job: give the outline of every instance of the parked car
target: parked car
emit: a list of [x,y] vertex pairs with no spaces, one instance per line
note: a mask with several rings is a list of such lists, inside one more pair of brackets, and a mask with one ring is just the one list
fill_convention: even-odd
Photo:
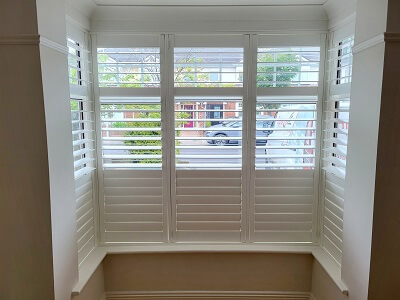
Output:
[[267,147],[264,153],[270,157],[265,158],[267,163],[284,165],[287,167],[294,166],[298,164],[314,164],[314,158],[315,138],[315,104],[304,104],[302,105],[293,105],[286,107],[287,111],[282,111],[278,112],[275,118],[274,129],[270,135],[267,143]]
[[[206,141],[210,144],[218,145],[237,144],[241,141],[242,133],[242,121],[226,121],[216,125],[210,126],[208,131],[205,132],[206,137],[211,137],[216,139],[211,139]],[[273,128],[274,124],[274,119],[272,116],[260,116],[266,119],[261,121],[259,115],[256,126],[258,130],[256,130],[257,144],[267,144],[267,138],[272,132],[271,128]],[[229,139],[230,136],[234,139]],[[259,130],[260,129],[266,129],[264,130]]]

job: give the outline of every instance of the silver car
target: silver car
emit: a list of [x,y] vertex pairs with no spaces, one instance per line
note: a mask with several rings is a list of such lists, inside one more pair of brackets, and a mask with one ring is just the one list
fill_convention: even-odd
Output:
[[[241,140],[242,134],[242,121],[231,121],[227,122],[223,122],[219,124],[208,127],[209,130],[205,132],[206,137],[209,137],[213,139],[207,140],[208,144],[220,145],[235,144],[239,144]],[[265,130],[256,130],[257,144],[260,145],[265,145],[267,142],[267,138],[272,132],[271,128],[273,128],[274,124],[274,118],[270,116],[264,116],[265,120],[258,120],[256,125],[257,129],[261,128],[265,128]]]

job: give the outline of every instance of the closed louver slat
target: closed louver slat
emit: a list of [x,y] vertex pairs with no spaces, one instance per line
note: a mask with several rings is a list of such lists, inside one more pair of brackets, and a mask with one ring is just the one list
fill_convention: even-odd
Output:
[[219,170],[177,170],[176,183],[176,229],[175,238],[181,242],[209,242],[240,241],[241,227],[242,197],[241,194],[241,171],[237,170],[228,172]]
[[104,170],[104,231],[106,243],[129,243],[152,242],[163,242],[163,216],[162,183],[162,172],[153,170],[148,171],[142,170]]
[[313,217],[314,179],[314,170],[256,170],[255,197],[255,205],[254,242],[279,242],[283,243],[300,242],[312,242]]

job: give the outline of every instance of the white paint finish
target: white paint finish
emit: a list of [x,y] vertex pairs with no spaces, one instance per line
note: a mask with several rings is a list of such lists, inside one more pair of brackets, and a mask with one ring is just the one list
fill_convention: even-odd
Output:
[[349,298],[342,293],[342,292],[332,280],[319,262],[315,258],[313,262],[312,275],[312,284],[311,289],[312,297],[309,299],[318,300],[345,300]]
[[356,26],[355,45],[368,40],[369,39],[381,34],[386,31],[388,0],[359,0],[357,3],[357,19]]
[[66,33],[65,10],[65,4],[64,0],[36,0],[38,27],[39,34],[57,43],[66,46]]
[[328,15],[329,21],[329,28],[332,28],[338,25],[340,22],[354,14],[356,10],[356,0],[328,0],[323,6],[327,15]]
[[69,299],[71,291],[78,279],[78,271],[77,260],[75,199],[73,167],[72,140],[68,80],[66,55],[44,46],[40,46],[40,55],[42,72],[43,90],[45,105],[49,168],[50,180],[50,190],[52,225],[55,300]]
[[351,299],[359,300],[367,299],[372,227],[376,162],[382,78],[384,50],[384,44],[381,44],[354,54],[353,75],[351,97],[352,101],[350,111],[351,125],[349,131],[349,141],[348,148],[344,218],[342,272],[343,281],[348,285]]
[[73,294],[72,299],[70,300],[100,300],[104,299],[105,300],[105,298],[104,293],[105,295],[104,276],[103,267],[102,263],[100,263],[88,280],[86,285],[78,295]]
[[135,7],[120,7],[116,6],[106,7],[101,6],[96,9],[92,16],[92,30],[96,32],[104,31],[105,32],[177,32],[216,32],[275,31],[294,30],[292,31],[311,30],[326,30],[327,26],[327,17],[322,6],[307,6],[291,7],[287,6],[277,7],[268,7],[264,6],[254,7],[250,6],[244,7],[231,6],[227,7],[220,6],[214,7],[147,7],[143,6]]
[[119,20],[154,21],[172,21],[176,20],[183,21],[211,21],[234,20],[238,21],[243,20],[327,20],[327,17],[322,7],[318,6],[282,7],[267,7],[263,6],[255,7],[238,7],[234,6],[226,7],[150,7],[143,6],[139,7],[124,7],[113,6],[109,7],[98,7],[93,14],[92,20]]
[[114,5],[118,6],[122,5],[126,6],[147,5],[170,6],[181,5],[185,6],[204,5],[241,5],[245,6],[252,5],[282,6],[289,5],[297,6],[306,5],[320,5],[324,4],[328,0],[249,0],[251,1],[243,0],[218,0],[216,1],[208,0],[167,0],[168,1],[162,0],[163,1],[157,0],[102,0],[92,0],[98,5]]

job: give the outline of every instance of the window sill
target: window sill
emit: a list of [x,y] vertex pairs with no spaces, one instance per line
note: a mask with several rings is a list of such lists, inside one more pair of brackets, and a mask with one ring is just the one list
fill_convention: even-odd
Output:
[[97,247],[89,256],[80,267],[79,272],[79,280],[72,292],[72,296],[79,295],[92,275],[103,260],[107,254],[149,253],[188,253],[215,252],[272,253],[312,254],[314,257],[322,266],[343,294],[348,294],[348,289],[341,280],[341,274],[340,267],[318,246],[308,245],[310,246],[286,246],[276,245],[254,244],[250,245],[246,244],[234,245],[230,244],[224,245],[198,245],[188,244],[184,245],[180,244],[169,245],[146,245],[124,246],[105,246]]
[[320,263],[323,268],[336,285],[344,295],[348,295],[348,289],[346,285],[342,282],[341,277],[341,269],[339,265],[320,247],[315,247],[315,248],[312,252],[312,254],[316,260]]

